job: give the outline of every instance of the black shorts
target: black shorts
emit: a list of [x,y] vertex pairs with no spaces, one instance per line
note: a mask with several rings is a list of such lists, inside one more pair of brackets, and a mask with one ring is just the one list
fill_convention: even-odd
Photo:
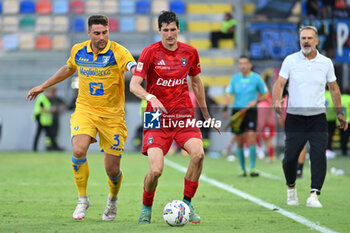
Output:
[[[232,127],[232,132],[236,134],[240,134],[248,130],[255,131],[256,131],[257,127],[257,109],[255,108],[253,109],[249,109],[246,113],[244,117],[240,127],[238,131],[235,131]],[[232,115],[233,115],[240,110],[238,109],[233,109],[232,111]]]

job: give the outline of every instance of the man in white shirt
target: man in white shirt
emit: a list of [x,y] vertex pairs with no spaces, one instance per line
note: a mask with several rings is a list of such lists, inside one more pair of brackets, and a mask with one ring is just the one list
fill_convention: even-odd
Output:
[[311,192],[306,204],[309,207],[323,207],[318,199],[326,174],[326,158],[325,153],[327,145],[327,127],[325,103],[325,86],[328,85],[330,91],[341,129],[347,130],[348,126],[342,110],[340,90],[337,84],[332,61],[318,52],[316,48],[319,42],[318,33],[316,28],[312,26],[304,26],[299,31],[301,51],[292,54],[286,57],[282,64],[278,79],[274,85],[273,92],[274,106],[276,113],[282,116],[284,100],[282,96],[283,89],[289,78],[289,94],[285,127],[286,138],[285,141],[285,153],[283,161],[283,168],[286,180],[287,188],[287,205],[299,205],[295,186],[296,176],[296,164],[300,153],[307,141],[309,141],[310,145],[311,175]]

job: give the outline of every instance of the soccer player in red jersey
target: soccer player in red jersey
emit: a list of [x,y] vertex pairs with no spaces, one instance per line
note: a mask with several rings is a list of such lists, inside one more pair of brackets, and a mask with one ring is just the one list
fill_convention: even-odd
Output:
[[[158,30],[162,40],[152,44],[144,49],[140,56],[135,72],[131,80],[130,87],[131,92],[140,98],[148,101],[146,112],[153,111],[157,111],[157,115],[161,113],[163,122],[158,129],[144,129],[143,149],[142,153],[148,156],[150,168],[144,179],[143,206],[138,224],[149,224],[151,220],[151,214],[153,201],[158,180],[162,173],[164,165],[164,156],[168,151],[174,139],[180,147],[181,147],[189,153],[190,161],[184,181],[184,202],[191,208],[190,221],[194,223],[200,223],[200,218],[194,210],[191,200],[194,196],[198,186],[198,182],[202,169],[204,155],[202,138],[201,133],[198,127],[194,126],[187,127],[178,122],[186,122],[194,118],[194,111],[189,94],[189,89],[187,79],[189,75],[191,82],[191,86],[203,115],[206,120],[211,121],[206,105],[203,85],[199,75],[201,71],[200,66],[198,52],[194,47],[177,41],[179,30],[179,22],[175,13],[171,11],[162,11],[158,18]],[[144,79],[146,80],[146,91],[141,85]],[[153,116],[158,117],[155,113]]]

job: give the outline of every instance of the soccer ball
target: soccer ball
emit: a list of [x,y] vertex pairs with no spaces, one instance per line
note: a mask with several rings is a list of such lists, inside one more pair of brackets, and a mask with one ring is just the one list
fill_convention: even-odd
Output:
[[165,222],[171,226],[183,226],[189,221],[190,209],[187,204],[182,201],[178,200],[174,200],[170,202],[164,207],[163,216]]

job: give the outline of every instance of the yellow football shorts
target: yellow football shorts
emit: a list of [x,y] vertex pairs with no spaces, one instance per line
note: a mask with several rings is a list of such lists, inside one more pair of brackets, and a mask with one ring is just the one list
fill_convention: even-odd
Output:
[[101,150],[109,154],[117,156],[121,156],[124,150],[124,146],[127,136],[127,130],[124,119],[120,117],[118,118],[105,118],[94,115],[85,112],[77,111],[71,115],[71,139],[77,135],[84,134],[88,135],[92,138],[91,143],[97,142],[96,137],[99,132],[100,146]]

